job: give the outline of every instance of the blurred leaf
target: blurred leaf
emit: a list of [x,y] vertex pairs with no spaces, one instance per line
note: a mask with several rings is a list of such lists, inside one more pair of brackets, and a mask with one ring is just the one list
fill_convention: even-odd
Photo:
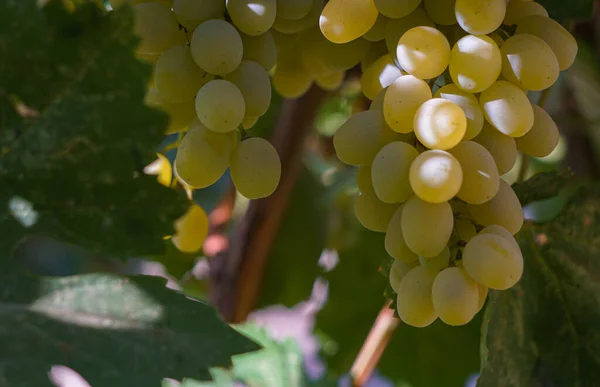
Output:
[[568,1],[560,0],[536,0],[545,7],[552,18],[560,22],[570,19],[580,19],[592,17],[592,13],[594,0],[572,0]]
[[517,183],[512,186],[513,189],[517,195],[522,206],[525,206],[530,203],[537,201],[551,198],[556,196],[565,188],[571,185],[575,185],[573,175],[570,171],[563,169],[553,171],[539,173],[522,183]]
[[0,86],[0,199],[4,209],[0,214],[0,228],[3,234],[0,250],[7,251],[25,235],[42,234],[96,251],[103,251],[118,257],[159,253],[163,250],[162,236],[172,234],[172,221],[185,211],[185,196],[157,184],[155,177],[143,175],[142,169],[155,158],[155,149],[160,144],[167,121],[166,115],[145,106],[143,102],[151,67],[137,60],[132,51],[137,41],[132,32],[132,11],[128,6],[108,14],[90,2],[79,2],[76,9],[66,11],[59,0],[50,1],[45,8],[39,8],[36,0],[0,1],[0,72],[2,79]]
[[206,380],[210,378],[209,367],[228,366],[232,355],[258,349],[257,345],[228,326],[217,317],[215,310],[203,303],[194,301],[165,287],[166,281],[158,277],[138,276],[125,277],[112,274],[94,274],[55,278],[33,277],[16,270],[7,259],[0,267],[0,312],[4,329],[0,330],[0,361],[2,365],[2,384],[13,387],[51,386],[46,373],[56,364],[68,366],[78,372],[93,386],[129,387],[158,385],[163,377],[179,379],[190,377]]
[[600,337],[598,333],[600,318],[600,188],[596,185],[583,188],[571,200],[561,215],[552,222],[539,225],[529,224],[521,231],[519,240],[525,260],[524,276],[516,286],[506,291],[491,292],[484,320],[481,352],[483,369],[477,386],[594,386],[600,378]]

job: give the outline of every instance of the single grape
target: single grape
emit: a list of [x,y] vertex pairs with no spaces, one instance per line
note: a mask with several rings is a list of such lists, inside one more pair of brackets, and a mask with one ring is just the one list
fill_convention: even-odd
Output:
[[446,151],[438,150],[430,150],[422,153],[414,160],[410,167],[409,177],[410,185],[417,196],[424,201],[431,203],[442,203],[446,202],[455,196],[460,189],[463,179],[463,173],[460,164],[456,158]]
[[290,20],[298,20],[303,18],[308,15],[312,8],[313,4],[313,0],[277,0],[277,17],[279,17]]
[[216,132],[223,133],[233,131],[237,129],[241,123],[245,115],[245,103],[243,95],[239,88],[231,82],[220,79],[216,79],[205,84],[198,92],[195,103],[196,110],[198,117],[202,123],[210,129]]
[[411,165],[415,159],[419,154],[413,146],[403,142],[395,141],[384,146],[376,155],[373,161],[371,172],[373,186],[378,198],[385,203],[400,203],[409,199],[413,194],[408,178]]
[[460,107],[463,111],[467,120],[466,131],[463,140],[469,140],[474,138],[480,133],[483,126],[484,120],[483,114],[479,105],[477,98],[471,93],[464,91],[454,84],[447,84],[441,88],[435,93],[434,98],[442,98],[451,101]]
[[477,35],[484,35],[493,32],[501,25],[505,15],[506,9],[505,0],[456,0],[455,7],[455,16],[461,28],[470,34]]
[[450,46],[445,36],[436,28],[425,26],[419,26],[411,29],[404,33],[398,42],[396,54],[400,65],[402,69],[420,79],[428,79],[435,78],[444,72],[450,61]]
[[453,227],[453,214],[450,205],[446,202],[437,204],[425,202],[417,196],[414,196],[406,202],[403,207],[401,223],[403,236],[406,243],[412,251],[420,256],[431,257],[440,253],[448,243]]
[[247,130],[253,127],[258,121],[259,117],[245,117],[242,122],[241,124],[244,129]]
[[498,169],[499,174],[502,175],[508,172],[512,169],[516,162],[518,154],[515,139],[500,132],[493,127],[487,122],[485,122],[482,129],[481,133],[476,137],[473,140],[486,148],[492,156]]
[[416,112],[414,116],[414,131],[419,141],[428,148],[446,150],[454,147],[462,140],[466,132],[467,122],[466,116],[463,110],[456,104],[450,100],[439,98],[432,98],[423,103]]
[[454,83],[463,90],[472,93],[479,93],[489,88],[498,78],[501,72],[502,61],[500,49],[494,40],[489,37],[484,35],[479,36],[467,35],[457,41],[453,47],[451,53],[449,65],[449,72]]
[[540,106],[533,104],[534,120],[531,130],[523,136],[515,139],[516,143],[517,149],[526,154],[535,157],[544,157],[549,155],[557,146],[560,138],[559,131],[556,124],[548,113]]
[[385,32],[389,19],[385,16],[383,14],[379,14],[374,25],[372,26],[370,30],[366,32],[363,36],[363,38],[370,42],[384,41],[385,37]]
[[395,131],[399,133],[409,133],[413,131],[413,121],[416,113],[420,106],[428,100],[432,98],[431,90],[426,82],[411,75],[405,75],[398,78],[388,87],[384,97],[383,110],[386,123]]
[[524,89],[537,91],[546,89],[554,84],[558,78],[559,74],[559,66],[558,61],[549,45],[536,36],[527,34],[519,34],[511,37],[505,41],[501,49],[502,59],[502,75],[509,81],[516,84]]
[[432,286],[432,299],[435,310],[441,320],[449,325],[455,326],[464,325],[471,321],[477,312],[479,304],[479,291],[477,283],[471,279],[463,269],[458,267],[451,267],[442,271],[436,276]]
[[390,54],[391,54],[395,57],[396,55],[398,43],[403,34],[412,28],[419,26],[435,27],[435,23],[429,19],[423,8],[417,8],[409,15],[405,17],[397,19],[390,19],[386,27],[385,34],[386,45]]
[[382,90],[375,96],[375,97],[372,101],[369,107],[369,110],[374,110],[383,111],[383,107],[385,94],[387,90],[387,88]]
[[272,80],[273,86],[276,92],[284,98],[293,99],[298,98],[306,93],[313,83],[313,79],[310,74],[302,64],[300,58],[286,58],[278,61]]
[[394,213],[390,221],[386,230],[385,241],[385,248],[388,254],[397,260],[407,264],[412,263],[417,264],[418,260],[418,255],[413,252],[407,245],[404,239],[402,231],[402,217],[403,205],[400,205]]
[[476,227],[472,222],[466,219],[462,219],[458,218],[460,219],[455,219],[454,225],[458,238],[462,241],[467,242],[477,235]]
[[369,165],[358,166],[356,181],[360,193],[372,195],[376,195],[373,185],[371,175],[371,166]]
[[212,19],[223,19],[225,12],[225,2],[222,0],[205,0],[201,1],[195,0],[173,0],[173,12],[179,23],[188,30],[192,31],[200,24],[205,21]]
[[229,81],[238,87],[244,97],[245,105],[245,117],[259,117],[265,114],[270,105],[271,99],[271,84],[269,75],[258,63],[251,61],[243,60],[236,70],[224,77],[225,80]]
[[325,0],[313,0],[312,6],[308,14],[300,19],[295,20],[284,18],[278,13],[272,28],[275,30],[284,34],[296,34],[311,27],[319,24],[319,20],[324,4]]
[[196,205],[191,205],[187,212],[181,217],[175,221],[175,227],[176,233],[172,236],[171,240],[177,249],[186,253],[191,253],[199,251],[208,235],[209,223],[208,217],[202,208]]
[[166,135],[179,132],[185,130],[195,118],[197,118],[193,99],[180,103],[171,102],[164,99],[158,92],[155,87],[151,87],[148,91],[145,100],[148,105],[162,110],[169,115],[169,125],[165,133]]
[[315,82],[322,90],[329,91],[334,91],[340,88],[343,83],[345,76],[345,71],[332,71],[328,73],[321,75],[317,75],[315,78]]
[[381,232],[385,232],[392,217],[398,206],[397,204],[390,204],[380,201],[375,195],[361,194],[356,200],[354,208],[356,217],[364,227],[372,231]]
[[324,36],[333,43],[346,43],[358,38],[365,34],[375,23],[378,15],[378,11],[373,1],[353,0],[329,0],[323,9],[319,21],[320,28]]
[[499,188],[500,180],[498,170],[493,157],[487,149],[478,143],[471,141],[466,141],[461,143],[449,151],[458,161],[461,166],[463,174],[462,184],[457,194],[457,197],[470,204],[482,204],[493,198],[496,194]]
[[445,269],[449,266],[451,254],[450,250],[447,245],[439,254],[433,257],[419,257],[419,263],[424,267],[431,271],[438,272]]
[[360,79],[361,90],[366,97],[372,100],[377,96],[377,94],[390,85],[398,78],[402,76],[402,72],[395,64],[393,58],[388,53],[379,58],[362,72]]
[[402,18],[407,16],[411,14],[420,4],[422,0],[405,0],[401,1],[393,0],[374,0],[374,3],[380,13],[390,18]]
[[274,147],[266,140],[258,137],[252,137],[244,140],[235,148],[231,157],[230,171],[233,182],[237,190],[245,197],[249,199],[257,199],[269,196],[273,193],[278,186],[281,174],[281,162],[278,154]]
[[384,55],[389,54],[385,41],[381,41],[373,42],[369,43],[366,51],[361,59],[360,64],[361,71],[363,72],[372,64],[378,59]]
[[201,23],[194,31],[191,40],[190,46],[192,55],[195,61],[201,69],[211,74],[223,76],[231,72],[237,68],[242,60],[243,52],[243,44],[240,35],[235,28],[228,22],[221,20],[214,19]]
[[442,25],[453,25],[457,23],[455,12],[454,12],[456,0],[423,0],[425,10],[428,16],[431,20],[437,24]]
[[530,1],[524,1],[510,1],[507,5],[505,17],[503,23],[507,25],[514,25],[518,24],[521,19],[526,16],[533,15],[540,15],[548,18],[548,13],[544,7],[540,4],[536,2]]
[[269,30],[273,25],[277,14],[277,0],[226,0],[226,7],[233,24],[243,33],[254,36],[263,34]]
[[491,225],[482,229],[478,234],[492,234],[500,236],[506,239],[516,249],[521,250],[516,240],[512,234],[507,230],[505,228],[498,225]]
[[428,270],[420,266],[416,266],[407,273],[402,279],[397,294],[397,308],[398,314],[402,321],[409,325],[416,327],[424,327],[430,325],[438,317],[433,305],[432,296],[432,288],[436,273]]
[[506,81],[497,81],[489,88],[481,93],[480,98],[480,105],[488,122],[503,134],[513,137],[520,137],[527,133],[532,127],[534,117],[532,105],[527,96],[518,86]]
[[397,294],[400,288],[400,284],[402,279],[410,270],[418,265],[417,259],[409,263],[402,262],[395,259],[391,266],[389,276],[389,281],[392,288]]
[[276,63],[277,51],[273,37],[270,31],[268,31],[263,34],[256,36],[252,36],[241,33],[240,35],[243,45],[243,59],[259,63],[266,71],[271,71]]
[[136,52],[142,54],[158,55],[171,46],[184,43],[185,36],[179,29],[179,25],[174,15],[171,10],[167,5],[156,2],[149,2],[140,4],[134,6],[134,24],[133,29],[135,34],[139,36],[141,40],[139,44],[136,48]]
[[508,230],[513,235],[519,231],[523,223],[523,212],[519,201],[513,189],[504,181],[500,179],[500,185],[496,196],[492,199],[482,204],[477,205],[469,204],[469,212],[475,221],[484,226],[495,225],[501,226]]

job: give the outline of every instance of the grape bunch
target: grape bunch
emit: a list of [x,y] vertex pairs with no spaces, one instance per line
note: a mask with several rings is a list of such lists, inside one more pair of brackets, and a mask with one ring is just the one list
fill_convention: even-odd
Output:
[[365,228],[385,234],[385,249],[394,258],[389,277],[390,283],[397,294],[397,313],[407,325],[426,327],[438,318],[448,325],[462,325],[471,321],[484,304],[489,289],[504,290],[516,284],[523,274],[523,257],[514,236],[523,224],[523,212],[515,192],[501,177],[514,167],[519,152],[536,157],[546,156],[557,146],[559,139],[558,127],[542,106],[531,102],[532,92],[545,93],[574,61],[578,48],[575,40],[567,30],[550,18],[542,5],[528,0],[329,0],[322,11],[319,22],[322,33],[330,42],[343,45],[358,41],[367,42],[369,46],[361,62],[363,70],[360,82],[365,96],[372,100],[369,110],[352,115],[334,135],[334,146],[340,161],[358,168],[357,183],[360,193],[355,203],[355,215]]

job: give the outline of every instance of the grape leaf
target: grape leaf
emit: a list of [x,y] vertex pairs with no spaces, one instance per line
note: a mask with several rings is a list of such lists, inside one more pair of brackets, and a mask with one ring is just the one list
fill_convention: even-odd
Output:
[[521,232],[519,238],[525,261],[525,267],[522,279],[516,286],[506,291],[491,292],[484,320],[481,351],[482,368],[478,386],[586,386],[595,385],[600,378],[600,337],[597,332],[600,320],[600,187],[596,185],[583,187],[569,202],[563,213],[552,222],[541,224],[527,224]]
[[575,186],[579,184],[574,181],[572,172],[564,169],[539,173],[522,183],[515,183],[512,187],[517,195],[522,206],[525,206],[533,202],[551,198],[558,195],[568,186]]
[[568,1],[560,0],[537,0],[540,4],[544,6],[548,12],[550,17],[562,23],[563,22],[570,19],[581,19],[591,17],[593,8],[594,0],[572,0]]
[[163,377],[178,379],[189,377],[204,380],[210,379],[209,367],[228,367],[232,355],[259,349],[257,345],[228,326],[218,318],[214,309],[203,303],[195,301],[165,287],[166,281],[158,277],[138,276],[125,277],[112,274],[90,274],[68,277],[35,277],[20,271],[6,259],[0,267],[0,314],[2,318],[0,341],[1,384],[13,387],[50,386],[47,374],[52,365],[65,365],[77,371],[93,386],[133,387],[158,385]]
[[[24,235],[41,234],[119,257],[160,253],[164,251],[162,237],[173,232],[172,222],[185,211],[185,197],[158,184],[153,177],[144,175],[141,169],[155,158],[154,149],[160,144],[167,121],[166,115],[143,104],[146,87],[152,68],[135,58],[132,51],[138,41],[132,32],[132,10],[128,6],[108,13],[91,2],[67,2],[51,0],[42,9],[36,0],[0,1],[0,143],[2,147],[0,154],[0,228],[3,234],[0,249],[7,251]],[[63,4],[69,4],[75,8],[65,9]]]

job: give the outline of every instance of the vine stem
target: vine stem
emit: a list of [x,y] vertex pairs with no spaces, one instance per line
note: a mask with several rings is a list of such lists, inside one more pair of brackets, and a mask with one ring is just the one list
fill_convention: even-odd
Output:
[[369,379],[373,371],[376,367],[395,330],[399,324],[399,320],[394,317],[394,310],[390,308],[391,301],[388,301],[383,307],[379,313],[358,355],[355,360],[350,372],[353,387],[362,387]]

